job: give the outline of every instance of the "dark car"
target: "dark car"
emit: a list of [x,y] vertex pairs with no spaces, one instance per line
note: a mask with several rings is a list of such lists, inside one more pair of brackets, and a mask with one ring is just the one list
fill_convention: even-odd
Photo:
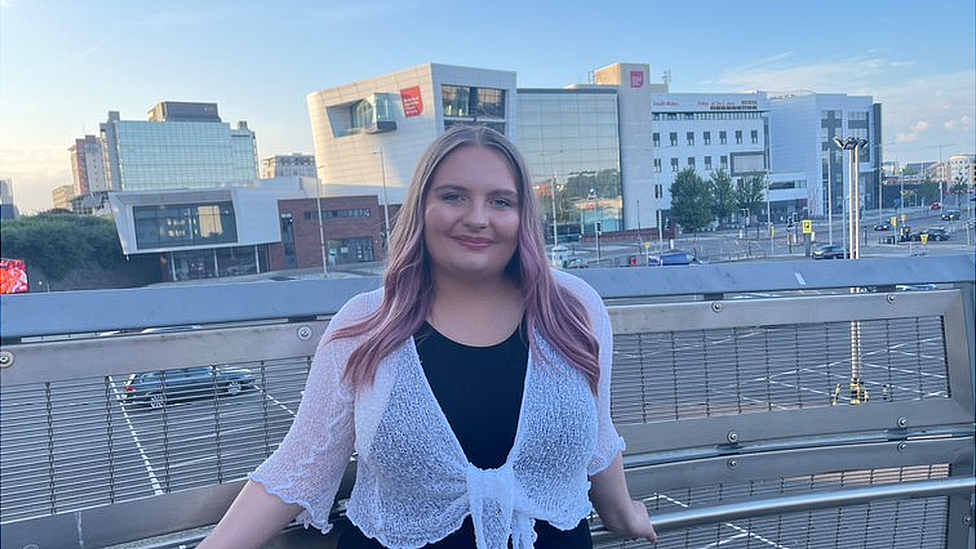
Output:
[[960,217],[960,210],[947,210],[942,213],[941,219],[947,221],[958,220]]
[[214,395],[236,395],[254,387],[255,377],[250,370],[243,368],[203,366],[162,371],[153,371],[130,375],[123,387],[123,398],[126,403],[148,404],[152,408],[160,408],[171,402],[210,397]]
[[921,240],[921,234],[927,234],[929,240],[940,241],[944,241],[950,239],[950,234],[945,228],[939,227],[932,228],[924,229],[919,233],[919,240]]
[[826,244],[815,247],[812,253],[813,259],[843,259],[847,257],[847,254],[845,246],[837,244]]
[[700,264],[701,262],[692,253],[676,249],[672,249],[656,254],[648,255],[648,266],[664,266],[685,265]]
[[873,230],[876,231],[890,231],[892,227],[890,223],[886,221],[884,222],[878,223],[873,226]]

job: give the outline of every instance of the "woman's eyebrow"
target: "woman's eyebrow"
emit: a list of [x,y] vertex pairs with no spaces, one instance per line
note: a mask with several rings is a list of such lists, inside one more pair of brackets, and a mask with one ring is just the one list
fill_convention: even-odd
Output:
[[462,186],[454,184],[441,184],[434,186],[431,190],[431,192],[446,191],[466,191],[467,189]]

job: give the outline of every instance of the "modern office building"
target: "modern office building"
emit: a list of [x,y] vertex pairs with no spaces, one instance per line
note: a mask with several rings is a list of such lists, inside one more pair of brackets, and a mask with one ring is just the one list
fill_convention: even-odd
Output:
[[947,182],[950,187],[957,184],[963,184],[972,187],[976,181],[974,181],[974,164],[976,164],[976,156],[970,154],[968,155],[954,155],[949,157],[946,170],[948,177]]
[[216,103],[161,102],[153,108],[147,121],[122,120],[118,111],[109,111],[107,122],[100,125],[101,137],[105,144],[107,173],[112,190],[123,191],[212,187],[230,182],[248,182],[257,178],[257,159],[255,135],[242,120],[233,128],[218,117]]
[[74,144],[69,148],[75,197],[97,192],[105,192],[110,190],[104,160],[105,155],[102,140],[98,137],[87,134],[84,138],[76,139]]
[[868,146],[861,151],[859,176],[860,204],[866,208],[877,208],[881,179],[881,105],[873,102],[872,96],[851,96],[844,94],[822,94],[804,92],[771,96],[769,102],[770,152],[772,173],[799,173],[807,183],[806,203],[810,216],[826,216],[829,204],[835,215],[846,211],[845,190],[848,180],[849,154],[836,146],[832,139],[854,137],[868,140]]
[[261,169],[260,178],[267,179],[279,177],[304,177],[313,178],[317,177],[315,162],[315,157],[312,155],[307,155],[299,153],[293,153],[289,155],[276,155],[266,157],[261,160]]
[[72,199],[76,196],[73,185],[62,185],[52,189],[52,203],[54,209],[71,210],[72,208]]
[[382,204],[401,204],[418,160],[428,144],[452,124],[478,121],[493,127],[514,138],[516,79],[515,72],[470,68],[436,64],[426,64],[389,75],[309,94],[307,99],[312,128],[314,155],[318,166],[317,173],[328,195],[330,185],[360,186],[379,186],[386,191],[379,198]]
[[[430,64],[308,95],[318,175],[327,196],[334,187],[380,186],[390,203],[400,203],[421,153],[434,138],[455,123],[483,123],[504,132],[518,144],[530,167],[533,183],[546,217],[548,239],[554,224],[559,235],[592,234],[598,223],[604,232],[654,228],[667,223],[671,208],[670,186],[679,170],[691,167],[705,177],[724,168],[736,180],[759,175],[768,180],[767,203],[774,222],[796,213],[818,216],[823,212],[827,176],[821,174],[821,159],[832,156],[817,137],[825,127],[827,142],[835,135],[866,137],[873,145],[861,155],[862,190],[867,189],[865,205],[873,204],[880,173],[875,160],[880,154],[880,106],[867,97],[824,95],[778,97],[776,106],[763,92],[730,94],[671,94],[668,82],[652,83],[649,64],[618,63],[594,70],[592,83],[556,88],[517,88],[514,72]],[[841,181],[841,154],[832,153],[835,184]],[[774,109],[780,124],[772,123]]]
[[[323,198],[318,205],[314,196],[315,179],[288,177],[255,181],[245,185],[204,188],[117,192],[109,193],[109,199],[123,251],[126,255],[151,254],[158,256],[163,281],[174,281],[259,274],[273,270],[321,267],[324,255],[331,266],[384,260],[382,216],[376,196]],[[319,226],[319,210],[323,222]]]
[[17,207],[14,205],[12,180],[8,178],[0,178],[0,219],[6,220],[11,219],[15,219],[18,215]]

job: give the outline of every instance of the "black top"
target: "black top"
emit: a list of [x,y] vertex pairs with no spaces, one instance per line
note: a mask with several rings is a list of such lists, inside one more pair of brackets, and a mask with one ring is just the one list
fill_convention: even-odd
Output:
[[[469,461],[477,467],[484,469],[500,467],[505,463],[515,438],[521,405],[528,355],[528,347],[524,326],[500,344],[484,347],[467,346],[450,340],[425,322],[414,335],[418,353],[429,385]],[[562,531],[539,519],[534,527],[538,537],[535,549],[588,549],[592,547],[588,524],[584,518],[574,530]],[[425,546],[432,549],[471,549],[475,548],[473,526],[469,515],[461,528],[439,542]],[[337,549],[384,549],[377,541],[366,537],[353,526],[341,535]]]

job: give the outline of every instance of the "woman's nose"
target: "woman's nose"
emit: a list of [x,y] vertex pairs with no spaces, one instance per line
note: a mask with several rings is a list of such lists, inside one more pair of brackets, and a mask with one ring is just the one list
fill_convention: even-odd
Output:
[[482,228],[488,225],[488,214],[486,206],[475,202],[466,210],[463,220],[464,223],[469,226]]

